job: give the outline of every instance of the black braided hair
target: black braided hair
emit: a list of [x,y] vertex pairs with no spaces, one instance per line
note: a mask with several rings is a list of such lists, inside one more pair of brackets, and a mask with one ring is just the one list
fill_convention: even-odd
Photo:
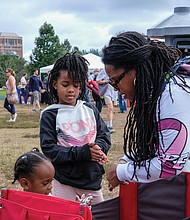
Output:
[[59,58],[55,63],[53,68],[50,72],[48,77],[47,90],[51,98],[53,103],[59,103],[59,98],[57,92],[57,91],[53,86],[53,82],[57,81],[60,75],[60,70],[64,70],[68,71],[68,78],[72,80],[74,84],[75,83],[79,83],[80,85],[80,93],[78,99],[84,99],[86,90],[86,83],[87,79],[88,67],[89,64],[87,60],[82,56],[75,52],[73,53],[67,53],[62,57]]
[[[103,53],[102,60],[104,64],[111,64],[115,69],[124,68],[125,70],[136,69],[137,74],[136,79],[134,99],[129,113],[127,117],[126,124],[124,128],[124,152],[130,159],[134,161],[134,176],[136,171],[136,166],[145,166],[145,160],[150,160],[155,156],[158,149],[159,142],[158,135],[158,129],[156,119],[156,106],[158,99],[161,94],[161,87],[168,72],[175,63],[181,56],[181,52],[176,48],[166,46],[163,42],[152,40],[147,37],[136,32],[126,32],[118,34],[116,37],[112,37],[108,46],[106,46],[102,49]],[[149,169],[147,169],[147,178],[149,174]]]
[[14,168],[14,179],[12,183],[14,184],[16,180],[18,180],[21,178],[31,178],[36,171],[35,168],[40,164],[45,162],[46,161],[50,161],[44,154],[40,153],[38,149],[37,148],[33,148],[31,151],[23,154],[16,160]]

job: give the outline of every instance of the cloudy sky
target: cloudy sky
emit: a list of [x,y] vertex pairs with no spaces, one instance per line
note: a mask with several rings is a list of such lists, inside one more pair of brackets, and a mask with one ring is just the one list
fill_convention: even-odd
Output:
[[24,56],[27,60],[35,45],[34,44],[35,37],[39,37],[39,28],[46,22],[51,24],[54,28],[55,32],[59,37],[62,43],[66,39],[68,39],[72,46],[78,46],[80,50],[88,50],[92,48],[101,50],[102,47],[107,44],[111,36],[115,35],[121,31],[133,30],[146,34],[148,28],[151,28],[166,18],[173,14],[174,7],[185,6],[190,7],[190,0],[120,0],[33,0],[29,1],[23,0],[6,0],[1,2],[0,27],[0,32],[12,32],[23,37],[23,42],[24,46],[23,50]]

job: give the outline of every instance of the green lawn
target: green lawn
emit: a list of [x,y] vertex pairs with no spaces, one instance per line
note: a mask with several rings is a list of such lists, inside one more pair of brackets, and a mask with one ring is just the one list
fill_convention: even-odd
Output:
[[0,90],[0,96],[5,96],[6,92],[6,90]]

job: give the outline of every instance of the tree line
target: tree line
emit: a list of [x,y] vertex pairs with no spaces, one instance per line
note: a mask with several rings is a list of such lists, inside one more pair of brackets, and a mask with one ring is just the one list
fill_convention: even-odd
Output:
[[53,63],[61,56],[67,52],[71,52],[76,51],[80,54],[83,55],[88,53],[92,53],[96,55],[100,55],[100,51],[97,49],[93,49],[93,48],[88,51],[84,50],[80,50],[77,46],[72,46],[67,38],[62,43],[59,38],[55,33],[54,28],[52,25],[45,22],[39,29],[39,36],[35,38],[34,45],[35,45],[29,58],[29,61],[27,61],[23,58],[21,58],[15,55],[4,54],[0,54],[0,87],[5,84],[6,80],[6,76],[5,74],[6,68],[10,67],[14,70],[16,74],[16,79],[18,83],[20,79],[21,78],[23,73],[25,72],[30,76],[35,68],[39,69],[41,67],[49,65]]

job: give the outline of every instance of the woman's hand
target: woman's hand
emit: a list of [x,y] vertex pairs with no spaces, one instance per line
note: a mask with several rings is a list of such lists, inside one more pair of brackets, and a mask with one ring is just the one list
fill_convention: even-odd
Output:
[[111,191],[121,183],[122,183],[117,177],[116,171],[117,167],[117,164],[112,164],[108,170],[106,174],[107,179],[108,181],[108,185],[109,191]]
[[[117,167],[118,164],[114,163],[115,164],[112,164],[106,173],[106,176],[109,183],[108,184],[109,191],[111,191],[120,184],[129,184],[129,181],[123,180],[125,181],[121,181],[118,179],[116,171]],[[126,164],[126,161],[125,162]]]
[[46,90],[45,89],[41,89],[40,92],[41,94],[45,92]]

